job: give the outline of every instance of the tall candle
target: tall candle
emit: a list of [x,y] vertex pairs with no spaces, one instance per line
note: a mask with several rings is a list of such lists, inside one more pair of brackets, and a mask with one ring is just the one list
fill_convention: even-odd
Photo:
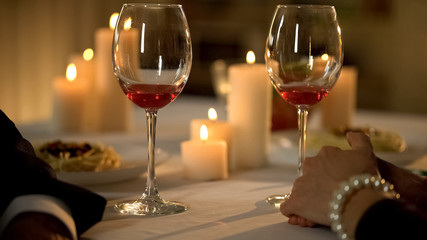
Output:
[[95,65],[93,57],[94,53],[92,49],[88,48],[81,54],[74,54],[69,57],[69,62],[75,64],[77,72],[76,81],[84,81],[87,86],[88,90],[87,91],[91,93],[86,95],[82,107],[84,112],[83,115],[82,131],[87,132],[96,132],[99,125],[99,121],[97,113],[99,108],[98,105],[98,98],[95,86]]
[[266,165],[268,161],[268,147],[270,135],[271,117],[272,89],[268,75],[264,64],[254,64],[255,60],[255,56],[248,53],[247,58],[247,64],[243,64],[231,65],[229,69],[229,78],[231,89],[228,100],[228,112],[229,122],[233,130],[231,165],[232,169],[237,168],[256,168]]
[[88,93],[88,86],[86,82],[76,78],[78,73],[75,64],[69,64],[66,73],[66,77],[57,77],[54,81],[54,110],[53,108],[55,126],[59,131],[66,132],[78,132],[82,131],[82,128],[84,116],[84,107],[83,109],[85,99]]
[[99,131],[128,131],[132,129],[133,109],[133,105],[126,97],[120,88],[116,77],[112,68],[112,49],[113,31],[117,18],[112,17],[110,20],[110,28],[104,28],[98,29],[95,33],[95,47],[96,83],[95,83],[99,98]]
[[322,108],[322,124],[324,128],[329,129],[333,129],[345,127],[351,127],[354,116],[356,109],[357,76],[357,69],[354,67],[345,66],[347,67],[343,67],[341,74],[337,82],[329,94],[324,100],[321,104]]
[[81,53],[77,54],[72,54],[69,58],[69,63],[73,63],[76,65],[76,69],[78,73],[77,78],[81,78],[85,80],[84,81],[88,82],[91,87],[94,85],[95,77],[95,63],[93,58],[94,56],[94,52],[91,48],[87,48],[81,55]]
[[208,129],[206,125],[202,125],[200,129],[200,139],[187,141],[181,143],[181,148],[184,178],[192,180],[213,180],[224,179],[228,177],[227,150],[227,143],[223,140],[208,140]]
[[121,61],[123,61],[135,72],[140,72],[139,65],[140,67],[139,56],[139,50],[138,52],[139,47],[138,44],[139,38],[137,29],[131,28],[132,22],[132,18],[128,17],[124,22],[123,30],[121,30],[120,35],[120,40],[113,51],[114,51],[114,61],[117,66],[121,64]]

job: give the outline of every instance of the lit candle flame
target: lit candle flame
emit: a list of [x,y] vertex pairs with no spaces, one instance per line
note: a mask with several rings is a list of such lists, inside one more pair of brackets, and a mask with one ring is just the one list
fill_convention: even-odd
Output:
[[252,51],[248,51],[247,55],[246,56],[246,60],[248,64],[252,64],[255,63],[256,58],[254,52]]
[[202,141],[206,141],[208,138],[208,131],[207,126],[203,124],[200,129],[200,138]]
[[130,17],[126,19],[124,23],[124,30],[129,30],[131,28],[132,20]]
[[87,48],[83,53],[83,57],[85,61],[89,61],[93,58],[94,54],[94,52],[91,48]]
[[72,63],[68,65],[66,71],[66,77],[69,82],[71,82],[75,80],[77,75],[77,71],[76,66],[74,63]]
[[328,53],[327,55],[326,53],[322,55],[321,58],[323,61],[327,61],[329,58]]
[[217,120],[217,113],[215,109],[214,108],[210,108],[208,111],[208,118],[213,121]]
[[119,16],[119,13],[113,13],[110,18],[109,25],[109,26],[111,30],[114,30],[115,27]]

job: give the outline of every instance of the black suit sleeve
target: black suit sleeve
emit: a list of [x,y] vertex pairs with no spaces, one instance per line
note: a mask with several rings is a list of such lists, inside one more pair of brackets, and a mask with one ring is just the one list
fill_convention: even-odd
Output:
[[0,199],[0,216],[4,212],[6,208],[13,199],[18,196],[30,194],[43,194],[55,197],[66,203],[70,209],[79,235],[101,220],[106,202],[104,198],[94,193],[82,188],[57,180],[54,172],[47,163],[35,156],[34,150],[30,143],[22,137],[12,121],[0,110],[0,184],[2,191],[2,196]]

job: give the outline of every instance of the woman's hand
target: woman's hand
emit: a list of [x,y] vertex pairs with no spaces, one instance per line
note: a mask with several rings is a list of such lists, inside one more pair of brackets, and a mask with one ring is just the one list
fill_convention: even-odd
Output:
[[340,182],[347,180],[352,176],[366,173],[373,174],[378,174],[377,160],[373,152],[369,137],[362,133],[348,132],[347,139],[352,149],[350,150],[344,150],[334,147],[325,147],[314,157],[306,158],[303,165],[303,175],[295,180],[290,199],[283,203],[281,207],[281,211],[285,216],[290,217],[289,223],[304,226],[311,226],[315,223],[326,225],[330,225],[329,214],[329,203],[331,199],[332,193],[338,186]]

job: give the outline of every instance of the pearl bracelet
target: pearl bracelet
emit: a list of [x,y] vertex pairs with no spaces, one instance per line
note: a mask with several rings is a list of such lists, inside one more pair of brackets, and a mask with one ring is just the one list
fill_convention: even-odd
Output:
[[363,188],[372,188],[384,192],[390,192],[395,200],[401,196],[394,190],[394,186],[388,182],[384,179],[373,175],[368,174],[364,174],[351,177],[348,181],[342,182],[337,190],[333,192],[332,199],[330,205],[330,213],[331,227],[333,231],[337,233],[339,239],[343,239],[352,240],[352,238],[346,232],[342,224],[342,215],[344,208],[345,204],[348,202],[348,198],[354,193]]

